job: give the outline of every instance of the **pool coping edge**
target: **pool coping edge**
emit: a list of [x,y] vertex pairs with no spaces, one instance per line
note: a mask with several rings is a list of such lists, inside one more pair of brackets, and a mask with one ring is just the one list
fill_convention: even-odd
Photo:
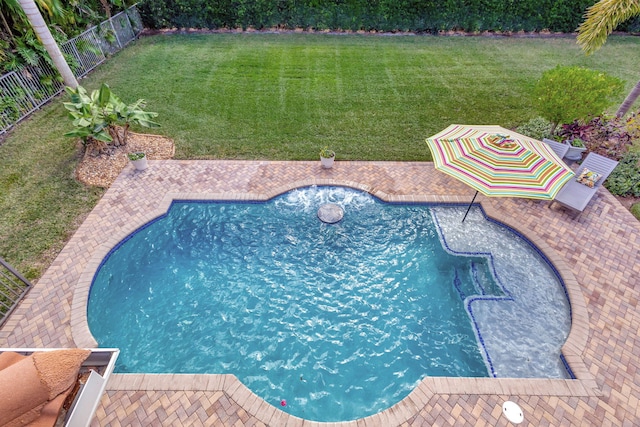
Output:
[[[516,230],[532,242],[553,264],[563,280],[572,308],[571,330],[561,352],[576,377],[570,380],[550,379],[425,377],[415,389],[404,399],[386,410],[362,419],[377,422],[381,425],[400,424],[416,413],[415,408],[424,407],[433,394],[482,394],[512,396],[520,395],[589,396],[598,396],[602,395],[595,380],[586,367],[581,356],[586,347],[589,333],[589,321],[585,298],[576,279],[568,265],[547,243],[521,224],[505,217],[489,203],[483,203],[482,196],[478,202],[487,216]],[[149,213],[135,223],[130,223],[116,231],[94,251],[79,278],[73,294],[70,325],[73,340],[78,347],[95,348],[98,344],[89,329],[87,319],[87,306],[90,287],[96,272],[105,256],[125,238],[145,224],[166,214],[175,200],[202,201],[216,200],[227,201],[265,201],[291,190],[311,186],[344,186],[364,191],[386,202],[399,203],[443,203],[450,204],[471,203],[471,196],[406,195],[388,194],[371,186],[351,181],[328,179],[307,179],[279,187],[266,194],[238,193],[183,193],[167,192],[159,202],[155,211]],[[192,390],[225,392],[246,410],[267,425],[278,417],[285,417],[295,425],[298,420],[306,425],[322,424],[299,419],[272,406],[252,392],[232,374],[113,374],[106,390]],[[240,402],[250,402],[249,408]],[[348,425],[356,422],[346,422],[339,425]]]

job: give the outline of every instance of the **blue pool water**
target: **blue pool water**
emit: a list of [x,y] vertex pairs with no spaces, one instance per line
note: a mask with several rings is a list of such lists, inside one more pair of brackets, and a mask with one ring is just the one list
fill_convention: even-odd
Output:
[[[566,377],[559,360],[559,350],[568,332],[568,304],[559,282],[550,297],[547,288],[532,292],[534,286],[520,292],[495,271],[502,258],[476,249],[497,240],[479,229],[472,250],[459,250],[454,231],[450,240],[442,234],[460,209],[383,203],[365,193],[346,188],[314,187],[296,190],[264,203],[174,202],[167,215],[133,234],[106,258],[95,277],[90,294],[88,313],[89,328],[101,346],[121,348],[117,372],[176,373],[232,373],[261,398],[278,407],[283,399],[288,403],[284,410],[302,418],[319,421],[344,421],[363,417],[387,409],[410,393],[424,376],[539,376],[534,371],[542,364],[551,367],[541,376]],[[519,298],[530,300],[533,292],[551,300],[545,320],[561,326],[536,325],[537,317],[505,335],[490,326],[514,315],[518,320],[535,308],[514,308]],[[345,219],[334,225],[324,224],[315,216],[319,205],[329,201],[344,207]],[[536,327],[552,336],[551,343],[530,341]],[[553,270],[543,261],[547,271],[543,282],[553,281]],[[524,357],[535,369],[521,373]],[[465,224],[482,223],[472,214]],[[539,267],[534,259],[536,282],[540,282]],[[528,257],[540,258],[527,244]],[[508,232],[510,238],[522,247],[522,240]],[[524,349],[520,341],[519,336],[529,336]],[[508,368],[515,354],[517,369]],[[512,280],[526,283],[522,276]]]

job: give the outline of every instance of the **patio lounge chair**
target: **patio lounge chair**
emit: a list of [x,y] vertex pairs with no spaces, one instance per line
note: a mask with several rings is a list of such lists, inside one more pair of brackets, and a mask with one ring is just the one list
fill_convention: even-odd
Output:
[[[550,208],[554,201],[577,212],[576,218],[582,213],[594,195],[616,166],[618,162],[594,153],[589,153],[582,164],[576,171],[576,178],[569,181],[563,186],[549,205]],[[594,172],[601,176],[589,185],[584,184],[589,183],[590,177],[586,176],[588,171]],[[582,176],[582,181],[579,180]]]
[[569,145],[565,144],[545,138],[544,137],[543,142],[550,146],[555,153],[561,158],[559,159],[563,159],[569,150]]
[[119,349],[64,349],[0,348],[0,425],[17,425],[81,427],[88,427],[99,403],[109,378],[114,369]]

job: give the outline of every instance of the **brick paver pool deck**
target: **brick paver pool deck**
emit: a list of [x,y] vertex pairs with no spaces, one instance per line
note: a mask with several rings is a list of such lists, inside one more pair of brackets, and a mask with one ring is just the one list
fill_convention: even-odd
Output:
[[[640,311],[640,223],[602,188],[579,219],[559,206],[548,209],[548,201],[479,197],[485,213],[519,230],[535,243],[556,266],[566,284],[572,305],[572,331],[562,350],[577,380],[425,378],[404,401],[377,415],[346,423],[316,423],[293,417],[256,397],[232,375],[159,375],[113,374],[91,425],[98,426],[169,426],[192,425],[221,426],[371,426],[474,425],[506,426],[511,424],[502,414],[502,402],[512,399],[522,407],[526,425],[543,426],[640,426]],[[148,170],[138,173],[128,165],[0,331],[0,347],[81,347],[95,344],[86,324],[86,300],[91,279],[103,255],[128,233],[166,211],[172,199],[266,199],[296,187],[317,184],[337,184],[362,189],[389,201],[470,202],[473,190],[435,170],[431,163],[371,162],[337,162],[332,170],[323,170],[317,162],[211,161],[151,161]]]

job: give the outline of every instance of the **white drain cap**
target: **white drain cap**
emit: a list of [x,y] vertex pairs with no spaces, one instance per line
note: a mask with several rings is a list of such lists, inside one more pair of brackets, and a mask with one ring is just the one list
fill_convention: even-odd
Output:
[[519,424],[523,422],[524,418],[522,409],[515,402],[509,401],[505,401],[502,406],[503,412],[507,419],[511,422],[515,424]]

